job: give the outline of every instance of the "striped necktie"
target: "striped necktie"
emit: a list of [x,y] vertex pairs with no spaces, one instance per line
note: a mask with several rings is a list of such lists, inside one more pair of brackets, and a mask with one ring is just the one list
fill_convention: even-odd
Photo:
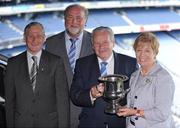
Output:
[[32,60],[34,61],[31,69],[30,78],[33,91],[35,90],[36,83],[37,71],[38,71],[37,58],[36,56],[32,56]]
[[101,62],[100,64],[101,66],[100,70],[101,76],[103,76],[107,75],[107,70],[106,65],[109,63],[105,62]]
[[71,43],[70,49],[68,54],[70,66],[71,66],[73,72],[74,72],[75,62],[75,56],[76,50],[76,46],[75,42],[77,41],[77,38],[73,39],[70,39]]

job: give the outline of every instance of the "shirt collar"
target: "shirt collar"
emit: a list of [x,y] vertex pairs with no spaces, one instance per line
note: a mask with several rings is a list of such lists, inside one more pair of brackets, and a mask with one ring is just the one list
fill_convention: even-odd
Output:
[[113,55],[113,51],[109,58],[105,61],[103,60],[99,57],[98,56],[98,61],[99,63],[104,62],[110,63],[111,59],[112,61]]
[[37,58],[37,62],[39,66],[39,63],[42,52],[42,50],[40,50],[36,55],[32,55],[28,50],[27,53],[27,58],[30,59],[33,57],[31,56],[36,56]]
[[[68,35],[67,31],[66,30],[65,33],[65,38],[68,40],[72,38]],[[77,38],[79,39],[77,40],[82,39],[83,35],[83,31]]]

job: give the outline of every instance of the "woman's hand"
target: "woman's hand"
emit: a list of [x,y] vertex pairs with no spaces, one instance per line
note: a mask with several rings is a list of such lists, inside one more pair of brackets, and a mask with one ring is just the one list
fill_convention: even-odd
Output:
[[127,117],[128,116],[136,115],[137,112],[138,111],[132,108],[122,107],[120,107],[117,112],[116,114],[119,116]]

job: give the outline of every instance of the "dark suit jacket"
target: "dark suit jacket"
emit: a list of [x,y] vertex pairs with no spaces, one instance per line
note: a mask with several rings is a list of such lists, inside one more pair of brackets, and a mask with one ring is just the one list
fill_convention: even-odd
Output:
[[[70,92],[71,98],[74,104],[78,106],[82,107],[82,111],[79,117],[80,122],[79,127],[80,128],[105,128],[105,124],[107,124],[110,126],[107,128],[125,128],[125,118],[121,117],[119,117],[116,115],[109,115],[103,112],[106,105],[106,103],[103,99],[102,97],[96,99],[96,100],[93,106],[90,97],[90,88],[93,86],[98,84],[98,79],[100,76],[100,70],[99,68],[97,56],[93,53],[92,55],[79,59],[76,64],[74,77],[73,80]],[[136,66],[136,59],[120,54],[114,52],[114,59],[115,63],[114,68],[114,73],[117,74],[127,75],[129,77],[134,70],[135,72]],[[126,103],[126,98],[125,98],[121,101],[120,105],[125,105]],[[128,88],[128,80],[125,84],[125,88]]]
[[6,107],[7,127],[15,127],[19,128],[26,127],[50,127],[69,128],[69,122],[70,124],[69,115],[69,97],[66,77],[65,76],[64,64],[61,58],[47,52],[43,50],[40,60],[39,68],[38,72],[36,85],[35,92],[33,92],[29,76],[27,58],[27,52],[24,52],[17,56],[13,57],[8,60],[7,71],[5,77],[5,89],[6,103]]
[[[46,50],[52,53],[61,57],[64,61],[65,69],[68,81],[68,85],[70,89],[70,87],[72,82],[73,77],[73,73],[71,69],[66,48],[65,35],[65,31],[62,32],[47,39],[46,44]],[[84,31],[83,35],[81,51],[80,52],[80,57],[83,57],[92,54],[93,52],[91,40],[91,34],[89,32],[85,31]],[[71,128],[73,128],[77,127],[78,123],[78,116],[80,112],[80,108],[77,107],[71,103]]]

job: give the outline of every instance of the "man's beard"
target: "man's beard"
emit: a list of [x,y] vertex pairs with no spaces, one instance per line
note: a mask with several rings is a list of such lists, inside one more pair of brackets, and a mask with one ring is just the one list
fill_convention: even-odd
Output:
[[74,28],[70,27],[69,29],[68,27],[68,33],[71,35],[79,35],[81,32],[80,28]]

